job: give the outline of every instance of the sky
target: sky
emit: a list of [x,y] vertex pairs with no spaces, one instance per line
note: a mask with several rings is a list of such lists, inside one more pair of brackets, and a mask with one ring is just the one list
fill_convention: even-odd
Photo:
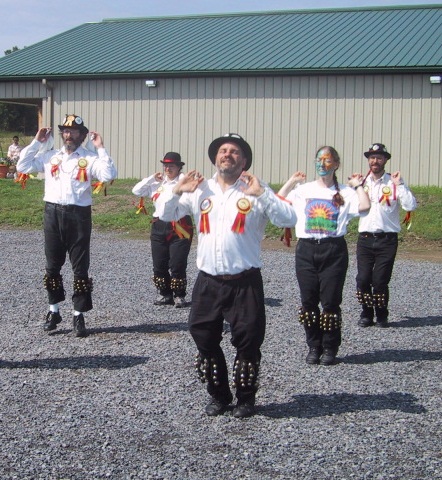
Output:
[[[400,5],[441,4],[442,0],[390,0],[317,0],[313,2],[302,0],[146,0],[73,0],[66,2],[59,0],[44,0],[40,2],[35,0],[0,0],[0,4],[4,13],[2,25],[0,32],[0,56],[4,56],[4,51],[11,49],[15,46],[22,48],[42,41],[88,22],[99,22],[104,19],[115,18],[124,18],[203,14],[212,13],[229,13],[280,10],[296,10],[310,8],[318,9],[331,8]],[[70,48],[67,53],[73,53]]]

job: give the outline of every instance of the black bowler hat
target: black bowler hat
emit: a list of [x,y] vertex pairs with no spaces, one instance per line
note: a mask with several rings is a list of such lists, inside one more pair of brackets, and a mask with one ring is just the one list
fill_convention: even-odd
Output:
[[364,152],[364,156],[367,158],[374,154],[379,154],[384,156],[387,160],[391,158],[391,155],[387,150],[384,144],[379,143],[375,143],[371,145],[370,146],[367,152]]
[[213,140],[208,149],[208,154],[210,159],[213,164],[215,164],[216,155],[221,145],[228,143],[234,143],[238,145],[242,150],[246,158],[246,162],[244,170],[248,170],[252,163],[252,151],[250,145],[239,135],[235,133],[229,133],[224,135]]
[[166,165],[174,164],[180,167],[184,166],[186,164],[181,161],[181,157],[179,153],[173,152],[170,152],[166,153],[162,161],[160,162]]
[[70,128],[80,130],[80,132],[87,134],[90,131],[85,127],[83,119],[79,116],[74,114],[67,114],[64,119],[62,125],[58,125],[59,130],[62,131],[67,128]]

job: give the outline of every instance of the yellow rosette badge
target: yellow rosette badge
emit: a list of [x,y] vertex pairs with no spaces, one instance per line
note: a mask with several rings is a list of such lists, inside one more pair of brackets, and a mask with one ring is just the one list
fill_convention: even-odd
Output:
[[213,206],[211,201],[208,197],[201,202],[200,207],[201,212],[200,225],[200,230],[199,228],[200,233],[210,233],[210,227],[208,214],[211,210]]
[[382,194],[383,194],[379,201],[382,204],[387,203],[388,206],[390,206],[389,195],[390,197],[391,191],[390,187],[386,186],[385,185],[382,189]]
[[61,162],[61,159],[55,156],[53,157],[52,157],[50,161],[51,167],[51,175],[54,177],[58,176],[59,172],[59,166]]
[[159,186],[155,193],[152,197],[152,201],[156,202],[155,201],[157,200],[161,193],[164,189],[163,185]]
[[251,202],[246,198],[242,198],[238,200],[237,205],[238,212],[231,230],[236,233],[242,234],[245,230],[245,223],[246,215],[251,211],[252,207]]
[[80,158],[78,161],[78,167],[79,169],[76,178],[78,181],[83,182],[87,181],[87,172],[86,168],[88,164],[88,161],[84,158]]

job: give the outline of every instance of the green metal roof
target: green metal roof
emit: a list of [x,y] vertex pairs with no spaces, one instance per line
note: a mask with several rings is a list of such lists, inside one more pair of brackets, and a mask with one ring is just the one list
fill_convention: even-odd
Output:
[[354,73],[395,71],[399,72],[431,71],[442,68],[442,4],[405,7],[377,7],[317,10],[280,11],[231,14],[119,19],[106,19],[101,22],[84,24],[56,36],[0,58],[0,80],[12,79],[47,78],[122,77],[147,75],[187,75],[271,73]]

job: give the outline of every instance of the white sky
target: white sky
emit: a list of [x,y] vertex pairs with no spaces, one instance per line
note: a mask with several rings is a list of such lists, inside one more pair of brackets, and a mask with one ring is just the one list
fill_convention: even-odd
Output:
[[[99,22],[106,18],[126,18],[179,15],[213,13],[224,13],[281,10],[293,10],[309,8],[319,9],[326,8],[401,5],[441,4],[442,0],[385,0],[318,0],[310,2],[303,0],[147,0],[70,0],[66,2],[62,0],[44,0],[40,2],[35,0],[0,0],[3,21],[0,30],[0,56],[4,55],[5,50],[11,49],[15,46],[22,48],[36,43],[88,22]],[[81,53],[70,47],[66,51],[67,55]]]

